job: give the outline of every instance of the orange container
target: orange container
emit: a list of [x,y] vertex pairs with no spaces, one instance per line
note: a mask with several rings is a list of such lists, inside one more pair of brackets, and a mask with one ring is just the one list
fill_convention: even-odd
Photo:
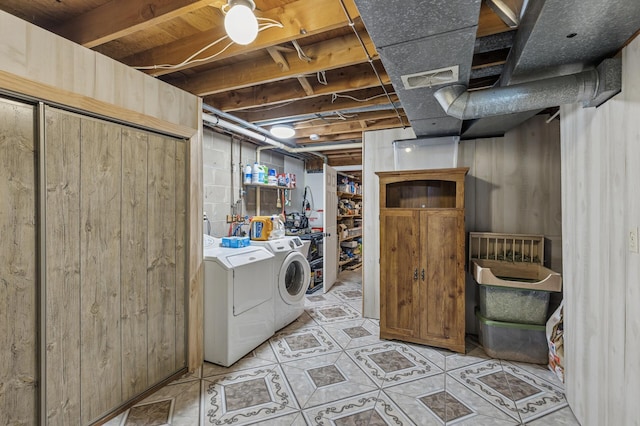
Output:
[[268,240],[271,233],[273,229],[273,224],[270,216],[255,216],[251,219],[250,226],[250,240],[264,241]]

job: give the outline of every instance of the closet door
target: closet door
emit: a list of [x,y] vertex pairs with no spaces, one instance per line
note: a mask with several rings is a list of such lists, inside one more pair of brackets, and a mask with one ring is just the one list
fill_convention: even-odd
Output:
[[46,416],[49,425],[79,424],[80,415],[80,346],[81,342],[80,329],[81,298],[80,277],[81,248],[79,236],[81,231],[80,216],[80,147],[81,118],[77,115],[63,114],[46,107],[45,118],[46,137],[44,155],[46,183],[46,197],[45,201],[47,216],[45,227],[45,251],[46,255],[45,274],[45,308],[46,326],[44,331],[46,352],[45,363],[48,374],[45,380]]
[[0,237],[3,241],[0,245],[0,424],[34,424],[37,417],[37,389],[38,375],[37,352],[37,335],[36,274],[38,270],[36,252],[36,183],[34,131],[34,107],[14,102],[0,98]]
[[186,366],[185,254],[187,201],[186,196],[186,143],[180,140],[47,107],[45,123],[46,195],[45,207],[46,223],[45,303],[46,368],[45,399],[47,420],[50,425],[91,424]]

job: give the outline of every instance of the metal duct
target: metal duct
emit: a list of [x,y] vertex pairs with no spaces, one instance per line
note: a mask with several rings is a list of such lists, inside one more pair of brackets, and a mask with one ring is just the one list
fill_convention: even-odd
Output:
[[438,90],[433,94],[447,114],[458,119],[465,120],[536,110],[571,103],[582,102],[584,106],[598,106],[613,96],[621,90],[621,59],[609,59],[602,62],[598,68],[574,74],[529,82],[510,86],[498,87],[480,91],[468,92],[466,87],[461,85],[451,85]]

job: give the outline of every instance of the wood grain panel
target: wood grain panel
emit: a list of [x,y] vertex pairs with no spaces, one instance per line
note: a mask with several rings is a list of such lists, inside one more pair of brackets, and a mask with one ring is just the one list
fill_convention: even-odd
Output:
[[147,173],[148,133],[122,127],[122,179],[121,246],[122,250],[121,263],[121,304],[122,356],[122,398],[126,400],[142,392],[150,385],[147,374],[147,329],[148,325],[147,296],[147,271],[146,267],[147,249]]
[[36,329],[37,308],[36,301],[36,246],[35,209],[36,193],[34,149],[34,107],[0,99],[0,201],[0,232],[3,242],[0,247],[0,334],[0,424],[7,425],[33,424],[36,417],[37,401],[36,385],[38,380]]
[[141,74],[136,70],[84,48],[0,10],[0,53],[3,59],[0,63],[0,87],[17,92],[98,114],[184,137],[192,137],[197,131],[200,118],[199,100],[196,96],[171,86],[155,78]]
[[563,234],[563,277],[565,292],[565,370],[567,399],[578,420],[585,426],[609,424],[639,425],[636,403],[640,395],[640,385],[637,378],[640,373],[640,359],[638,353],[640,338],[640,293],[637,288],[640,277],[640,256],[629,250],[627,238],[629,231],[639,226],[640,210],[636,187],[640,179],[640,171],[635,165],[640,157],[640,126],[637,120],[640,109],[640,78],[636,71],[640,63],[640,39],[636,38],[623,52],[623,85],[621,94],[596,109],[584,109],[577,105],[561,106]]
[[456,271],[462,271],[464,260],[464,236],[463,210],[438,211],[421,212],[420,217],[422,255],[424,259],[422,267],[425,271],[425,278],[421,278],[420,285],[425,288],[420,292],[422,309],[420,315],[421,335],[434,341],[439,341],[441,345],[456,345],[464,347],[464,335],[465,325],[464,320],[465,296],[464,277]]
[[81,162],[81,189],[80,193],[81,227],[80,235],[81,247],[81,388],[82,394],[81,423],[89,423],[122,402],[121,370],[120,299],[120,263],[121,249],[120,245],[121,177],[121,126],[89,119],[82,119]]
[[[188,365],[190,372],[200,367],[204,361],[204,334],[203,330],[204,318],[203,308],[204,280],[203,253],[203,222],[202,218],[203,206],[203,142],[202,138],[203,132],[203,121],[199,120],[199,129],[197,134],[190,138],[188,149],[188,198],[189,209],[188,224],[189,228],[186,251],[188,261],[187,265],[188,287]],[[202,109],[202,102],[200,98],[198,111]]]
[[380,255],[381,285],[381,299],[380,303],[381,321],[381,337],[418,337],[419,325],[415,320],[420,308],[419,303],[418,282],[414,277],[414,273],[419,267],[419,236],[418,213],[414,211],[402,210],[398,211],[386,210],[381,212],[380,217],[381,230],[380,235],[381,251]]
[[81,385],[80,380],[80,244],[80,161],[81,121],[79,116],[51,108],[45,108],[45,132],[46,204],[45,208],[47,217],[45,232],[46,248],[46,325],[45,338],[47,375],[45,384],[46,400],[46,418],[49,425],[80,424]]
[[187,143],[184,141],[176,141],[175,179],[176,231],[175,247],[176,251],[175,281],[176,295],[175,333],[176,339],[175,343],[176,351],[175,369],[186,367],[187,348],[186,331],[186,296],[186,254],[187,228],[187,175],[186,161],[187,151]]
[[174,372],[176,356],[175,347],[176,305],[176,253],[175,249],[176,229],[175,179],[176,161],[176,145],[174,140],[156,135],[149,135],[148,181],[148,231],[147,272],[148,294],[148,375],[150,383],[156,383]]

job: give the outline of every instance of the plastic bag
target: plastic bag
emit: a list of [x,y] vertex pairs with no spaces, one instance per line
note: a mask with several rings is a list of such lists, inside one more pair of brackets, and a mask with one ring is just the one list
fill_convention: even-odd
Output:
[[563,300],[560,305],[546,323],[546,334],[549,351],[549,369],[555,373],[560,380],[560,381],[564,383],[564,349],[563,326]]

